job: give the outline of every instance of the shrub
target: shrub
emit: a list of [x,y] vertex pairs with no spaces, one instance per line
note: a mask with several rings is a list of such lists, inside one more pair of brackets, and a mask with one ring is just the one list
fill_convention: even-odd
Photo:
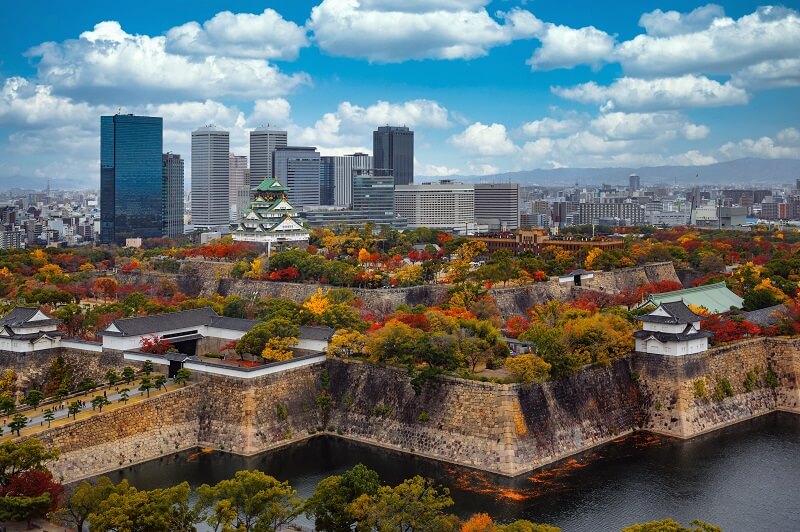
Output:
[[777,376],[771,368],[768,368],[765,375],[765,382],[767,386],[774,389],[778,386]]
[[758,387],[758,379],[754,371],[750,370],[747,374],[743,382],[743,386],[746,392],[750,392],[754,389]]
[[373,407],[371,412],[372,416],[377,417],[383,417],[391,414],[393,410],[390,406],[380,403]]
[[503,359],[498,357],[491,357],[486,362],[486,369],[493,370],[503,367]]
[[706,386],[705,378],[702,377],[693,381],[694,395],[696,399],[701,400],[708,400],[708,392]]
[[716,385],[714,391],[714,399],[717,401],[721,401],[728,397],[732,397],[734,395],[734,391],[732,386],[729,380],[725,377],[718,377]]

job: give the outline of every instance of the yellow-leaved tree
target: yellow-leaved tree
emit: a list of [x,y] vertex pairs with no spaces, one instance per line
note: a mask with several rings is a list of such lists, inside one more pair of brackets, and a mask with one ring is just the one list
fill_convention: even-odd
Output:
[[355,355],[361,355],[365,352],[366,339],[365,335],[356,330],[342,329],[338,329],[331,339],[327,349],[328,356],[333,356],[341,358],[348,358]]
[[319,316],[327,309],[330,304],[327,294],[322,288],[318,288],[316,293],[303,303],[303,307],[314,315]]
[[265,346],[261,353],[261,357],[268,361],[283,361],[290,360],[293,356],[292,350],[291,348],[299,342],[295,337],[273,337],[268,339],[267,340]]
[[587,255],[584,261],[584,265],[587,270],[591,270],[594,269],[594,262],[602,253],[602,249],[595,247],[590,250]]
[[524,382],[542,382],[548,379],[550,374],[551,365],[538,356],[533,354],[523,354],[506,358],[505,367],[508,371],[518,379]]

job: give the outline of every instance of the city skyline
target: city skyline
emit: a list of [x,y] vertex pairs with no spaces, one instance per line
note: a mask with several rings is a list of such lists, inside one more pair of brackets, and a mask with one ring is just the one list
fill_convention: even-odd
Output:
[[[190,132],[209,123],[231,131],[231,152],[247,156],[249,130],[266,125],[287,130],[291,145],[317,146],[322,156],[371,151],[371,132],[382,125],[408,126],[416,132],[414,173],[421,177],[480,174],[538,168],[708,163],[747,156],[800,158],[797,99],[800,82],[800,20],[796,1],[757,9],[757,3],[648,2],[640,6],[583,4],[585,9],[525,2],[433,0],[422,5],[404,2],[327,0],[321,3],[239,2],[223,12],[208,3],[193,5],[191,11],[165,8],[154,18],[146,2],[135,9],[86,1],[78,9],[47,8],[59,15],[42,21],[37,1],[20,5],[2,21],[0,128],[1,177],[38,177],[99,187],[97,117],[118,112],[164,116],[164,148],[184,156],[190,169]],[[382,28],[388,19],[396,26],[390,38]]]

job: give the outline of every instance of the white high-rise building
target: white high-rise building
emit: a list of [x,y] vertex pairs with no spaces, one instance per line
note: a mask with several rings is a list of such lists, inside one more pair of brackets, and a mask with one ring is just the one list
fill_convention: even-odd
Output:
[[237,222],[242,211],[249,204],[249,195],[250,187],[248,171],[248,163],[247,156],[243,156],[229,153],[229,209],[231,222]]
[[373,167],[373,157],[364,153],[355,153],[350,155],[336,156],[322,156],[320,173],[321,189],[321,204],[326,205],[333,205],[347,207],[351,206],[353,202],[353,190],[352,186],[354,170],[369,169]]
[[263,179],[276,177],[272,174],[273,170],[273,152],[278,148],[285,148],[287,145],[287,131],[271,129],[268,127],[260,127],[250,131],[250,172],[251,176],[250,187],[258,186]]
[[476,184],[474,188],[475,194],[475,217],[477,223],[488,225],[489,229],[507,231],[520,228],[519,183],[493,183],[491,184]]
[[209,229],[229,228],[229,159],[230,147],[229,132],[214,126],[206,126],[192,132],[191,145],[192,159],[191,163],[192,173],[191,191],[192,197],[192,222],[195,227]]
[[474,185],[470,184],[457,183],[447,180],[443,180],[438,183],[430,183],[410,185],[396,185],[394,193],[394,210],[396,215],[406,219],[410,227],[427,227],[439,229],[464,230],[471,230],[475,224],[475,192]]

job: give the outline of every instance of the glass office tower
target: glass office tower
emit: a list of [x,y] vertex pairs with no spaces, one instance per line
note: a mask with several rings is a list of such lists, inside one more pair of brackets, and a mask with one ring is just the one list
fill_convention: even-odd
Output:
[[100,237],[101,243],[125,244],[127,238],[147,238],[162,237],[164,228],[162,190],[163,118],[117,114],[101,117],[101,232]]

